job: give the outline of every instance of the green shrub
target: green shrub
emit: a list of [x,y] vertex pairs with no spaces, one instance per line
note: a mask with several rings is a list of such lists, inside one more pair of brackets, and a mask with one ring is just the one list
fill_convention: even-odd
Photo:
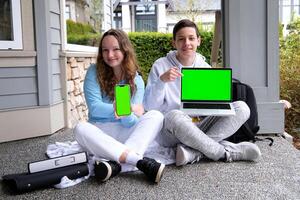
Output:
[[71,20],[67,20],[67,34],[82,34],[93,33],[93,34],[97,33],[93,28],[92,26],[88,24],[84,24],[79,22],[75,22]]
[[[151,32],[133,32],[129,33],[129,37],[135,49],[137,57],[140,67],[142,73],[145,81],[151,68],[154,61],[161,57],[164,57],[169,51],[174,49],[172,46],[172,34],[167,33],[167,34],[163,33]],[[201,44],[197,51],[206,57],[206,61],[210,64],[210,59],[211,45],[213,36],[212,32],[201,32]]]
[[146,79],[154,61],[161,57],[165,56],[167,52],[168,52],[172,49],[171,40],[172,35],[170,34],[166,34],[154,32],[131,32],[133,33],[129,33],[129,38],[131,41],[134,47],[140,67],[140,69],[143,75],[144,79]]
[[300,136],[300,130],[299,132],[300,124],[300,44],[300,18],[299,18],[293,22],[288,26],[290,33],[284,39],[281,35],[280,42],[280,98],[289,101],[293,106],[285,112],[285,127],[287,132],[294,136]]
[[201,42],[200,46],[197,51],[200,53],[204,56],[205,56],[206,60],[207,63],[210,64],[211,54],[211,50],[213,38],[213,32],[206,32],[202,31],[201,34]]
[[99,34],[88,34],[80,35],[72,34],[68,36],[68,43],[73,44],[83,45],[92,46],[98,46],[99,42],[100,36]]
[[67,39],[68,43],[73,44],[85,45],[90,46],[98,46],[98,42],[100,38],[100,34],[95,31],[92,26],[88,24],[84,24],[79,22],[75,22],[71,20],[67,20]]

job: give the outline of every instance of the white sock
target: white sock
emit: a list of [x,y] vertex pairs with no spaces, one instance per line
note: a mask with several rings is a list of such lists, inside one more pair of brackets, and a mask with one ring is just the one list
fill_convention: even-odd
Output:
[[132,165],[136,166],[137,162],[142,159],[142,156],[139,155],[132,151],[130,151],[127,156],[126,161],[127,163]]

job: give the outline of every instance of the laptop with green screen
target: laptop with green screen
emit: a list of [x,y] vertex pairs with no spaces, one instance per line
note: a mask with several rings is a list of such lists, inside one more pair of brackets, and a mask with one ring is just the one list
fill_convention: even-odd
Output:
[[213,115],[218,116],[231,115],[235,115],[235,112],[231,103],[232,101],[232,70],[229,68],[182,68],[180,72],[184,75],[181,78],[181,109],[186,113],[191,116],[208,116]]

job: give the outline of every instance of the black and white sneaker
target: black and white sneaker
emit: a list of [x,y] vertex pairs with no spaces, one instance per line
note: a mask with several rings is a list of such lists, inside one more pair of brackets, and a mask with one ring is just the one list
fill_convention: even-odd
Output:
[[114,161],[96,161],[94,165],[94,170],[96,179],[100,180],[101,181],[105,181],[112,177],[113,177],[120,173],[121,169],[121,165],[118,163]]
[[153,159],[145,157],[143,159],[138,161],[136,167],[140,170],[147,176],[149,180],[155,183],[157,183],[160,181],[164,171],[165,165],[160,163],[159,163]]

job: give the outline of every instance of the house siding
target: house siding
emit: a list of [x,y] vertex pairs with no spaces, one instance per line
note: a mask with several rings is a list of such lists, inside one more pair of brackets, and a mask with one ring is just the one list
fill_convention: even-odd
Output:
[[24,107],[30,107],[38,105],[37,90],[37,85],[36,64],[35,60],[36,58],[36,54],[34,44],[33,14],[32,13],[32,1],[28,0],[22,0],[21,3],[22,33],[23,41],[23,50],[18,50],[10,51],[8,50],[4,51],[0,51],[0,112],[3,110],[19,108]]
[[[35,3],[39,8],[35,9],[38,16],[40,11],[50,13],[45,15],[40,14],[44,18],[36,18],[37,24],[37,39],[38,61],[38,69],[39,101],[40,105],[52,105],[63,101],[62,88],[61,84],[62,82],[62,74],[60,58],[59,53],[62,48],[62,39],[61,26],[60,1],[57,0],[53,1],[45,1],[41,2],[37,1]],[[40,34],[44,32],[46,34]]]
[[23,50],[8,50],[0,52],[0,142],[15,140],[51,134],[65,127],[65,109],[62,92],[64,85],[62,78],[65,74],[59,53],[62,48],[62,42],[60,4],[63,3],[59,0],[21,0],[22,14]]
[[[12,95],[30,93],[36,93],[36,85],[35,81],[36,77],[34,72],[30,75],[25,76],[20,73],[17,68],[12,68],[14,69],[8,68],[10,69],[9,72],[12,73],[16,74],[10,77],[6,76],[5,78],[1,78],[0,81],[0,93],[3,95]],[[1,72],[3,70],[0,70],[0,74]],[[32,71],[34,70],[29,70]]]
[[27,106],[37,106],[37,92],[36,77],[35,66],[30,67],[6,67],[8,68],[1,67],[0,70],[0,109],[9,109],[22,107]]
[[60,21],[61,23],[60,14],[60,1],[58,0],[54,0],[56,1],[49,1],[50,7],[49,11],[50,13],[50,36],[51,56],[50,58],[51,62],[51,66],[49,66],[51,69],[52,95],[50,104],[51,103],[57,103],[62,101],[63,100],[62,93],[62,88],[61,84],[62,80],[61,73],[60,60],[59,53],[61,49],[62,40],[61,37],[61,28]]

